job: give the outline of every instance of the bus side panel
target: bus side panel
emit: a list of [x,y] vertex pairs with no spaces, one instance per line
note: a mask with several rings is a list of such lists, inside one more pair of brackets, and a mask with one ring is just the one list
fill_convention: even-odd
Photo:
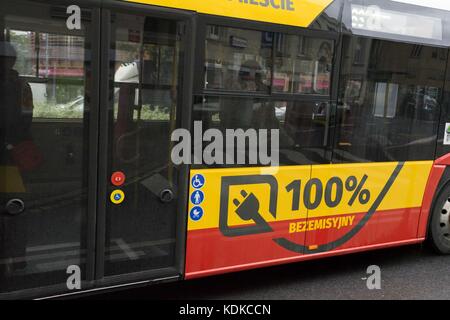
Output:
[[[228,272],[330,255],[400,244],[417,242],[417,231],[424,192],[433,163],[429,160],[424,162],[355,164],[288,167],[265,169],[245,168],[241,169],[195,170],[191,172],[191,181],[200,176],[204,181],[204,187],[196,189],[191,185],[186,260],[186,279],[204,275]],[[197,190],[202,191],[200,204],[194,205]]]
[[[297,192],[286,186],[290,184],[295,188],[291,181],[309,181],[312,166],[294,166],[292,167],[195,170],[191,172],[191,179],[186,260],[186,273],[222,268],[252,265],[274,259],[285,259],[292,256],[292,252],[284,250],[273,241],[274,236],[286,236],[290,220],[306,221],[307,217],[307,210],[304,204],[299,201],[292,205],[293,194]],[[297,233],[291,235],[287,234],[290,240],[303,245],[305,240],[305,233]],[[195,181],[202,181],[201,187]]]
[[[343,192],[342,199],[336,207],[329,199],[321,202],[318,208],[308,211],[308,221],[314,221],[331,216],[339,216],[335,228],[317,228],[312,232],[307,233],[306,246],[312,248],[310,253],[315,253],[314,247],[322,247],[328,251],[338,249],[344,249],[400,241],[416,238],[423,196],[432,165],[431,161],[425,162],[387,163],[365,163],[342,165],[332,165],[314,166],[312,172],[312,179],[317,178],[322,181],[328,181],[328,186],[333,181],[343,181]],[[331,195],[331,200],[335,199],[336,195]]]

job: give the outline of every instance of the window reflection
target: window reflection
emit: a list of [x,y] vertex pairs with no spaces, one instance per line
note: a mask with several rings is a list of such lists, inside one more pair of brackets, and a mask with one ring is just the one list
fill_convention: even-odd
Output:
[[[91,82],[90,57],[86,52],[90,47],[90,22],[88,16],[83,16],[82,30],[68,31],[64,19],[58,18],[56,12],[67,9],[46,4],[16,1],[1,8],[0,15],[1,26],[0,35],[0,293],[52,285],[65,285],[67,279],[65,271],[69,265],[78,265],[82,270],[82,279],[85,279],[86,251],[87,164],[89,155],[88,141],[89,131],[87,116],[89,109],[90,86]],[[25,210],[18,214],[11,214],[6,205],[11,199],[19,199],[25,204]]]
[[333,54],[334,42],[329,40],[277,33],[264,32],[215,26],[208,26],[206,43],[205,82],[206,89],[219,89],[235,91],[246,91],[268,93],[270,88],[276,93],[313,94],[326,95],[330,93],[331,66]]
[[441,98],[446,62],[446,50],[437,48],[361,38],[346,38],[344,45],[344,60],[341,77],[340,100],[338,108],[338,127],[335,160],[344,162],[365,161],[427,160],[434,157],[435,145],[440,109],[439,102]]
[[[282,165],[296,164],[329,163],[328,127],[330,123],[330,107],[329,102],[334,41],[325,39],[208,25],[206,33],[205,89],[217,89],[214,97],[207,93],[205,97],[198,97],[194,107],[194,120],[201,120],[205,126],[222,130],[231,129],[280,129],[280,161]],[[315,101],[309,101],[300,95],[322,95]],[[233,91],[233,95],[227,94],[226,90]],[[253,93],[254,97],[250,98],[247,93]]]
[[83,37],[38,31],[7,30],[6,36],[18,53],[15,67],[20,76],[27,80],[30,85],[33,94],[35,118],[70,118],[79,119],[83,118],[84,102],[84,64],[85,46]]
[[206,60],[205,64],[206,70],[206,81],[205,85],[207,89],[220,89],[238,91],[245,91],[268,92],[270,83],[271,75],[273,37],[273,33],[216,26],[209,26],[207,31],[206,48]]
[[278,129],[280,138],[280,165],[289,165],[319,163],[325,162],[326,128],[328,124],[329,104],[325,102],[295,101],[285,101],[239,97],[196,97],[196,102],[194,106],[194,121],[202,121],[204,131],[212,128],[221,130],[224,135],[227,129]]
[[317,94],[326,95],[330,93],[331,64],[333,53],[333,41],[296,36],[277,34],[276,39],[276,53],[274,69],[273,90],[277,92],[307,94]]

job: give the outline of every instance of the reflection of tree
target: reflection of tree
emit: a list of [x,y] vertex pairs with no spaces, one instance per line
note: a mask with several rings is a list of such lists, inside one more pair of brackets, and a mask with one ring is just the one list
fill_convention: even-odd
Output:
[[129,62],[133,62],[137,60],[139,60],[140,52],[140,45],[141,44],[132,42],[116,41],[116,61],[120,63]]
[[17,60],[14,68],[22,75],[32,75],[35,70],[35,64],[32,58],[33,53],[31,33],[27,32],[22,32],[10,31],[10,41],[14,46],[17,52]]

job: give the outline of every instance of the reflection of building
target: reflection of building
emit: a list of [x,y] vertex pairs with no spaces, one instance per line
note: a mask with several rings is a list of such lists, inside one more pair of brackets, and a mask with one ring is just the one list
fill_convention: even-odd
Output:
[[441,92],[442,83],[444,78],[444,73],[441,69],[442,62],[446,60],[446,51],[438,48],[417,45],[399,44],[395,45],[391,42],[360,38],[356,38],[349,43],[350,47],[347,52],[353,53],[344,56],[342,76],[345,80],[341,85],[344,92],[346,101],[352,101],[357,104],[369,103],[373,105],[373,112],[375,116],[395,117],[408,102],[399,100],[407,96],[422,102],[416,101],[415,105],[429,106],[430,101],[438,99]]
[[[275,91],[301,93],[309,93],[328,94],[330,83],[331,61],[333,53],[333,41],[268,32],[212,26],[208,26],[206,47],[207,59],[206,63],[207,75],[207,87],[212,88],[218,88],[233,89],[233,85],[238,82],[238,73],[243,63],[247,61],[255,61],[261,68],[266,85],[272,84]],[[272,75],[272,60],[274,61],[273,79],[270,79]]]
[[[34,103],[46,103],[50,101],[58,103],[67,103],[77,98],[83,90],[84,85],[85,71],[84,67],[85,63],[84,38],[82,37],[45,33],[36,31],[32,32],[13,30],[8,30],[7,38],[15,47],[18,54],[17,61],[15,66],[20,75],[27,78],[28,83],[31,85]],[[57,90],[57,86],[63,86],[65,90]]]
[[410,152],[416,159],[422,159],[423,154],[432,154],[435,147],[435,139],[440,111],[439,105],[443,88],[448,50],[442,48],[357,37],[345,38],[340,84],[339,121],[341,128],[338,145],[359,158],[375,161],[388,161]]
[[276,36],[275,47],[276,51],[274,77],[274,86],[276,91],[310,94],[310,93],[323,94],[328,94],[330,86],[330,81],[331,63],[333,52],[333,45],[331,41],[314,38],[286,35],[280,34]]
[[37,35],[33,32],[32,40],[39,53],[39,60],[36,62],[39,69],[38,75],[41,77],[48,77],[53,76],[58,77],[77,78],[84,77],[84,39],[81,37],[61,35],[45,33],[40,33]]
[[260,67],[265,79],[270,78],[270,68],[272,52],[272,33],[266,33],[250,30],[237,29],[214,26],[209,26],[207,33],[206,51],[207,85],[210,88],[230,88],[237,83],[240,67],[247,61],[254,61],[258,63]]

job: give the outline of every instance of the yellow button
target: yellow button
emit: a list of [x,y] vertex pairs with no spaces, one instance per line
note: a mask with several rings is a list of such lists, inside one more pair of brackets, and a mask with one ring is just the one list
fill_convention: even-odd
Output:
[[123,191],[121,190],[114,190],[111,194],[110,199],[113,204],[120,204],[124,201],[125,197],[125,195]]

